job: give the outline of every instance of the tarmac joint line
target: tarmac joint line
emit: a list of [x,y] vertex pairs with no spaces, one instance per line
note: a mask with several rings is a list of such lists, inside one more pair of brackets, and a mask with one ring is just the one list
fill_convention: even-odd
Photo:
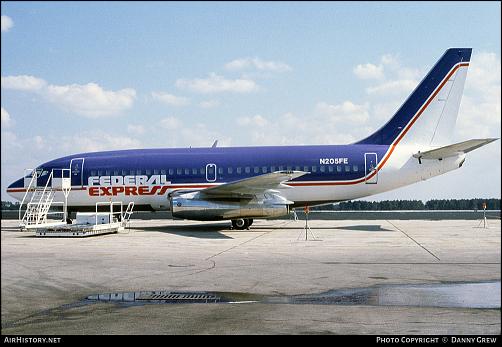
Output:
[[[267,231],[269,232],[264,232],[261,234],[255,237],[245,241],[237,245],[231,247],[218,253],[211,256],[205,259],[205,260],[209,260],[222,254],[238,247],[254,240],[271,232],[273,231]],[[291,223],[291,221],[287,221],[287,222],[282,224],[281,227],[290,223]]]
[[402,233],[411,240],[439,261],[440,261],[440,258],[438,257],[424,246],[410,236],[404,231],[402,230],[390,221],[389,220],[385,220],[389,223],[395,228]]

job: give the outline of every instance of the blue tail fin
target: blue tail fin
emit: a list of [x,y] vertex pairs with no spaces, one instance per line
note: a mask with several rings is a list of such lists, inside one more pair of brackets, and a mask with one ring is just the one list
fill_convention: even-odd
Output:
[[[390,145],[398,142],[406,135],[412,141],[429,145],[442,144],[452,134],[458,112],[466,74],[472,52],[472,48],[450,48],[443,55],[390,120],[382,127],[374,133],[360,141],[356,144],[369,144]],[[409,131],[415,123],[413,131]]]

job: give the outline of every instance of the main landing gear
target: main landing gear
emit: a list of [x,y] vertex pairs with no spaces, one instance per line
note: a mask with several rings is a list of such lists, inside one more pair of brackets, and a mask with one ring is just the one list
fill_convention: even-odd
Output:
[[248,229],[249,231],[249,228],[252,224],[253,223],[253,219],[235,219],[231,221],[232,223],[232,229],[239,230],[243,230]]

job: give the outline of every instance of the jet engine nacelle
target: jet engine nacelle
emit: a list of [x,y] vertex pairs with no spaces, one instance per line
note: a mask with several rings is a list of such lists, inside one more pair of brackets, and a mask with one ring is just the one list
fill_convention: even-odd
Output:
[[290,211],[289,205],[291,202],[278,195],[266,193],[261,195],[263,199],[254,198],[248,199],[237,198],[233,199],[203,196],[200,192],[182,192],[178,193],[174,192],[170,197],[171,210],[173,217],[187,219],[206,221],[209,220],[219,220],[243,218],[266,218],[287,215]]

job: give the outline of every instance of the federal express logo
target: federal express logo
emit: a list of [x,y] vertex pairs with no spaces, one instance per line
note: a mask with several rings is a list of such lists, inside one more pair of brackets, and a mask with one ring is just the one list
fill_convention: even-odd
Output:
[[161,195],[165,194],[169,187],[168,186],[171,182],[166,180],[166,175],[153,175],[149,177],[145,175],[130,175],[126,176],[92,176],[88,178],[88,192],[90,196],[116,196],[120,194],[128,195]]

